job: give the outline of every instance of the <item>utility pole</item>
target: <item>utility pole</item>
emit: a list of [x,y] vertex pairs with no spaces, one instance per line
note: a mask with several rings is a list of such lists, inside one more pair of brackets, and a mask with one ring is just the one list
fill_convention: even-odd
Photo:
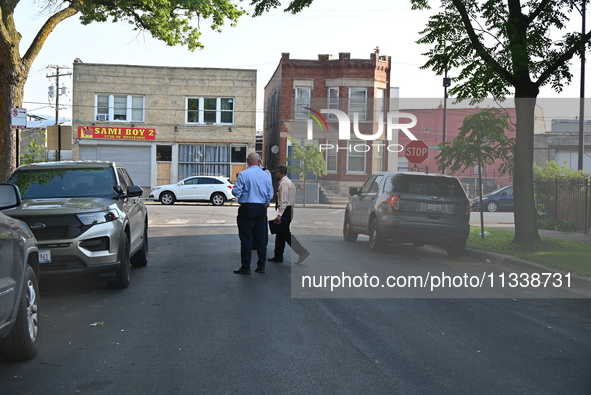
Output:
[[60,74],[60,69],[70,69],[64,66],[59,66],[51,65],[47,68],[55,69],[55,73],[52,75],[47,75],[47,78],[55,78],[56,83],[55,88],[56,101],[55,108],[56,106],[55,125],[57,126],[58,138],[58,149],[56,153],[56,162],[61,160],[61,126],[59,122],[59,108],[60,110],[59,103],[60,91],[59,80],[60,76],[65,76],[72,75],[71,72]]

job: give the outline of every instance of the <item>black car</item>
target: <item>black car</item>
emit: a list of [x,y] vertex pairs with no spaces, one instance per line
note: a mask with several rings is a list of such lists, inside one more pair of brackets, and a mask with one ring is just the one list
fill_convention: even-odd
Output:
[[[0,212],[0,357],[6,361],[16,361],[32,359],[37,353],[38,349],[39,307],[38,268],[38,252],[36,240],[28,226],[23,222],[7,216]],[[17,186],[6,184],[0,184],[0,210],[12,208],[21,205],[20,195]]]
[[450,256],[458,257],[464,253],[469,232],[469,224],[470,212],[469,201],[463,188],[455,177],[442,175],[411,172],[382,172],[374,174],[361,188],[351,188],[351,197],[346,207],[343,229],[343,236],[346,241],[355,241],[359,233],[369,235],[369,247],[373,250],[381,250],[388,242],[397,243],[411,243],[419,245],[436,245],[444,247]]

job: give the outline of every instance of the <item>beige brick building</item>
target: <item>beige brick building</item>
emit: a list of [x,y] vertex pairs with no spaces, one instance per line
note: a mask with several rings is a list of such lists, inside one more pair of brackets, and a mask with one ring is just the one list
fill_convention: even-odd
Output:
[[76,61],[73,68],[73,159],[90,160],[114,160],[126,166],[137,184],[145,188],[175,182],[192,175],[206,175],[225,176],[234,181],[237,173],[246,167],[246,153],[255,150],[256,70],[118,65],[108,64],[89,64]]

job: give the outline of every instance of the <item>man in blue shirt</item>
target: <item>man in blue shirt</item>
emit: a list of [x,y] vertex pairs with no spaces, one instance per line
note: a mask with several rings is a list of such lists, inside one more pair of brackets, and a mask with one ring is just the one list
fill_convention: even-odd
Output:
[[247,157],[248,168],[240,173],[232,190],[233,195],[237,197],[239,204],[237,222],[241,246],[241,267],[233,272],[237,274],[251,274],[251,260],[253,240],[257,241],[256,245],[258,258],[256,272],[265,273],[266,252],[268,240],[267,221],[267,209],[274,194],[271,179],[267,173],[259,166],[260,159],[258,153],[252,152]]

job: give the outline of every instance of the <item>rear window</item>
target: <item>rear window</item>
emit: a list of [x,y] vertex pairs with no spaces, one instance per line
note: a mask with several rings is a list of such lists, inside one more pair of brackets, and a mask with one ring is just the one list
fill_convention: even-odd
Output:
[[17,185],[19,188],[23,199],[59,198],[62,197],[115,197],[116,194],[112,187],[116,184],[111,168],[78,168],[76,169],[46,169],[18,170],[9,178],[8,182]]
[[388,193],[405,193],[423,195],[445,197],[465,197],[465,193],[459,182],[455,178],[439,177],[416,176],[408,175],[391,176],[386,180],[385,191]]

